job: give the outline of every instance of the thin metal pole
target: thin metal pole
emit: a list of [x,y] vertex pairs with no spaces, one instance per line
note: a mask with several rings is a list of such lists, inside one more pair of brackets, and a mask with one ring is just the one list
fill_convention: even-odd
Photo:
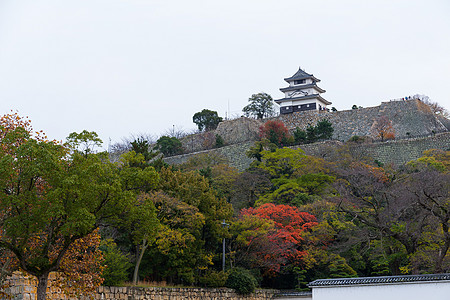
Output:
[[[225,253],[226,255],[225,250],[225,236],[223,239],[223,249],[222,266],[222,270],[225,271]],[[230,225],[225,222],[225,218],[221,224],[224,228],[227,226],[228,226]]]
[[223,238],[223,253],[222,266],[222,270],[225,271],[225,238]]

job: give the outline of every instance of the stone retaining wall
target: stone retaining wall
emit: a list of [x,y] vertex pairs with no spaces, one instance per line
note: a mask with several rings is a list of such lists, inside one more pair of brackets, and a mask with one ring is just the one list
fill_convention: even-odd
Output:
[[196,152],[213,148],[215,145],[216,135],[220,135],[223,139],[226,145],[238,144],[244,142],[257,140],[259,137],[259,127],[263,124],[262,121],[244,117],[242,117],[237,119],[224,121],[219,124],[216,130],[194,134],[181,138],[181,142],[184,150],[187,153]]
[[[379,118],[385,116],[391,121],[397,139],[425,136],[450,131],[450,120],[440,116],[436,116],[430,109],[428,105],[417,99],[411,100],[383,102],[378,106],[333,112],[321,111],[306,111],[280,115],[272,119],[281,120],[292,133],[297,127],[304,130],[310,125],[315,126],[319,120],[328,119],[334,127],[333,140],[347,141],[353,136],[369,136],[374,137],[376,131],[375,127]],[[240,144],[246,142],[259,140],[259,129],[264,121],[243,117],[237,119],[224,121],[219,124],[216,130],[190,135],[181,139],[185,153],[193,153],[214,148],[216,135],[221,135],[226,145]]]
[[314,126],[319,121],[323,119],[329,120],[334,128],[333,139],[345,141],[356,135],[361,136],[374,136],[374,127],[378,118],[385,116],[391,121],[394,129],[396,138],[405,138],[430,135],[434,133],[438,133],[448,131],[449,121],[444,118],[439,118],[430,110],[429,106],[419,100],[415,99],[414,100],[382,102],[380,106],[332,112],[320,111],[307,111],[281,115],[277,118],[285,123],[286,126],[292,131],[297,127],[303,130],[310,125]]
[[204,153],[222,156],[228,163],[231,166],[236,168],[240,171],[242,171],[249,167],[249,166],[253,159],[248,158],[246,154],[247,150],[254,144],[254,140],[242,143],[226,146],[219,148],[191,153],[175,156],[164,158],[165,162],[172,165],[176,165],[187,162],[191,157]]
[[[444,132],[433,136],[420,138],[414,138],[382,142],[357,144],[355,143],[348,143],[350,152],[356,157],[369,157],[385,164],[391,164],[398,166],[407,162],[418,158],[422,156],[423,151],[430,149],[450,150],[450,132]],[[240,172],[249,167],[252,160],[246,156],[247,150],[252,146],[254,142],[247,142],[215,149],[171,157],[163,159],[170,164],[179,164],[185,162],[190,158],[200,153],[212,153],[221,155],[225,157],[230,165],[236,167]],[[292,147],[295,148],[301,148],[306,154],[320,157],[324,157],[334,148],[344,145],[343,142],[335,140],[302,145]]]
[[[226,288],[188,288],[142,287],[102,287],[98,288],[96,293],[92,295],[93,299],[130,300],[229,300],[266,300],[273,299],[278,292],[277,290],[258,290],[254,293],[247,296],[243,296],[235,293],[234,290]],[[14,272],[14,274],[8,278],[8,285],[11,286],[7,290],[12,300],[36,300],[36,295],[37,279],[31,276],[25,276],[19,272]],[[51,273],[49,277],[49,286],[47,290],[47,299],[64,300],[88,300],[84,297],[78,298],[68,298],[60,289],[52,287],[52,283],[55,278],[55,273]]]
[[275,290],[258,290],[253,294],[246,296],[242,296],[235,293],[233,289],[221,288],[214,289],[208,288],[159,288],[119,287],[100,287],[95,299],[118,299],[141,300],[199,300],[257,300],[266,300],[273,299],[276,292]]
[[[9,286],[5,292],[10,295],[12,300],[36,300],[37,285],[37,281],[36,277],[32,276],[26,275],[20,272],[14,272],[7,280],[7,286]],[[50,273],[48,280],[47,299],[62,300],[73,300],[77,298],[71,298],[67,296],[58,288],[51,286],[57,276],[56,273]]]

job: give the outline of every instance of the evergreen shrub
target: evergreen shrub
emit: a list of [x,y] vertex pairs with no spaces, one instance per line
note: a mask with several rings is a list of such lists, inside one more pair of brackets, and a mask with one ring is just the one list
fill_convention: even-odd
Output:
[[250,294],[254,292],[257,286],[257,282],[255,278],[251,273],[251,272],[245,269],[239,268],[234,268],[230,273],[226,282],[226,287],[232,288],[239,294],[245,295]]
[[199,281],[204,286],[213,288],[224,287],[227,281],[228,277],[228,273],[222,271],[218,271],[212,270],[208,272],[204,275],[205,276],[200,277]]

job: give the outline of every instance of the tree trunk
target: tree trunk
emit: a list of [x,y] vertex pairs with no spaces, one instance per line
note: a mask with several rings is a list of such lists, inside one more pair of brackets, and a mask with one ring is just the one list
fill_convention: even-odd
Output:
[[46,294],[48,282],[48,279],[49,273],[45,273],[39,276],[38,277],[37,296],[36,300],[45,300],[46,298]]
[[145,251],[148,246],[147,240],[145,239],[144,239],[141,247],[141,251],[140,251],[138,259],[137,259],[134,271],[133,278],[133,285],[137,285],[138,278],[138,274],[139,268],[143,255]]

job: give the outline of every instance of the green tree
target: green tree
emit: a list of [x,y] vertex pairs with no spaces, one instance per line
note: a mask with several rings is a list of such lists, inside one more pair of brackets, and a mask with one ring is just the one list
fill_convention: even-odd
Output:
[[306,139],[308,143],[312,143],[316,142],[318,138],[317,135],[317,127],[315,126],[309,125],[306,129]]
[[88,153],[93,153],[95,148],[102,146],[102,140],[98,136],[96,132],[91,132],[84,130],[80,133],[74,132],[70,133],[67,139],[67,143],[68,147],[75,151],[79,151],[85,155],[90,154]]
[[119,248],[115,242],[111,239],[107,239],[102,241],[100,248],[104,256],[104,260],[103,264],[105,267],[103,274],[104,280],[103,285],[108,286],[117,286],[127,280],[128,276],[127,271],[131,265],[128,258]]
[[223,137],[217,134],[216,133],[215,139],[216,137],[215,142],[215,147],[218,148],[223,147],[225,145],[225,141],[224,141]]
[[271,142],[267,139],[262,139],[261,141],[257,141],[246,153],[246,155],[250,158],[255,159],[258,161],[256,162],[261,162],[262,156],[263,151],[269,151],[273,152],[277,149],[277,145]]
[[305,143],[307,139],[307,133],[303,130],[302,130],[299,128],[297,126],[293,134],[294,135],[294,139],[296,143]]
[[163,136],[158,139],[156,144],[155,149],[160,151],[166,156],[171,156],[175,155],[180,154],[183,152],[183,148],[180,140],[175,137]]
[[170,168],[163,168],[159,171],[160,178],[158,190],[149,194],[155,206],[157,217],[161,225],[158,230],[155,240],[149,248],[143,259],[142,274],[146,276],[151,276],[164,280],[169,280],[176,282],[193,283],[199,275],[198,270],[206,270],[213,262],[217,248],[222,238],[224,229],[220,225],[220,221],[231,218],[232,212],[231,205],[227,203],[225,199],[217,197],[215,190],[211,188],[209,181],[197,171],[184,172],[180,171],[175,171]]
[[316,127],[317,138],[320,140],[323,139],[329,139],[332,137],[334,130],[332,126],[332,123],[326,119],[324,119],[317,122]]
[[272,97],[266,93],[259,93],[257,94],[253,94],[249,99],[250,104],[249,104],[243,108],[243,111],[246,116],[253,116],[257,118],[257,119],[261,119],[273,116],[275,113],[273,101]]
[[193,121],[198,127],[199,131],[208,131],[216,129],[218,125],[222,120],[223,119],[217,115],[219,114],[215,111],[210,110],[206,109],[204,109],[200,112],[195,113],[193,117]]
[[156,234],[159,223],[156,215],[156,211],[153,203],[147,193],[156,188],[159,180],[159,176],[155,169],[144,161],[144,155],[140,153],[136,154],[133,150],[122,155],[120,173],[123,187],[127,190],[133,192],[136,198],[135,205],[130,207],[120,215],[116,223],[118,227],[127,232],[131,238],[133,244],[138,245],[138,251],[133,276],[133,284],[137,284],[140,265],[144,254],[149,245],[153,240]]
[[105,223],[134,203],[133,195],[122,188],[118,170],[108,159],[105,154],[93,154],[89,151],[75,152],[68,158],[68,149],[56,143],[31,138],[27,131],[21,127],[9,130],[0,141],[0,219],[2,234],[0,238],[0,247],[5,248],[12,252],[19,262],[21,269],[38,278],[37,300],[45,299],[49,272],[58,271],[72,245],[90,234],[101,224]]

